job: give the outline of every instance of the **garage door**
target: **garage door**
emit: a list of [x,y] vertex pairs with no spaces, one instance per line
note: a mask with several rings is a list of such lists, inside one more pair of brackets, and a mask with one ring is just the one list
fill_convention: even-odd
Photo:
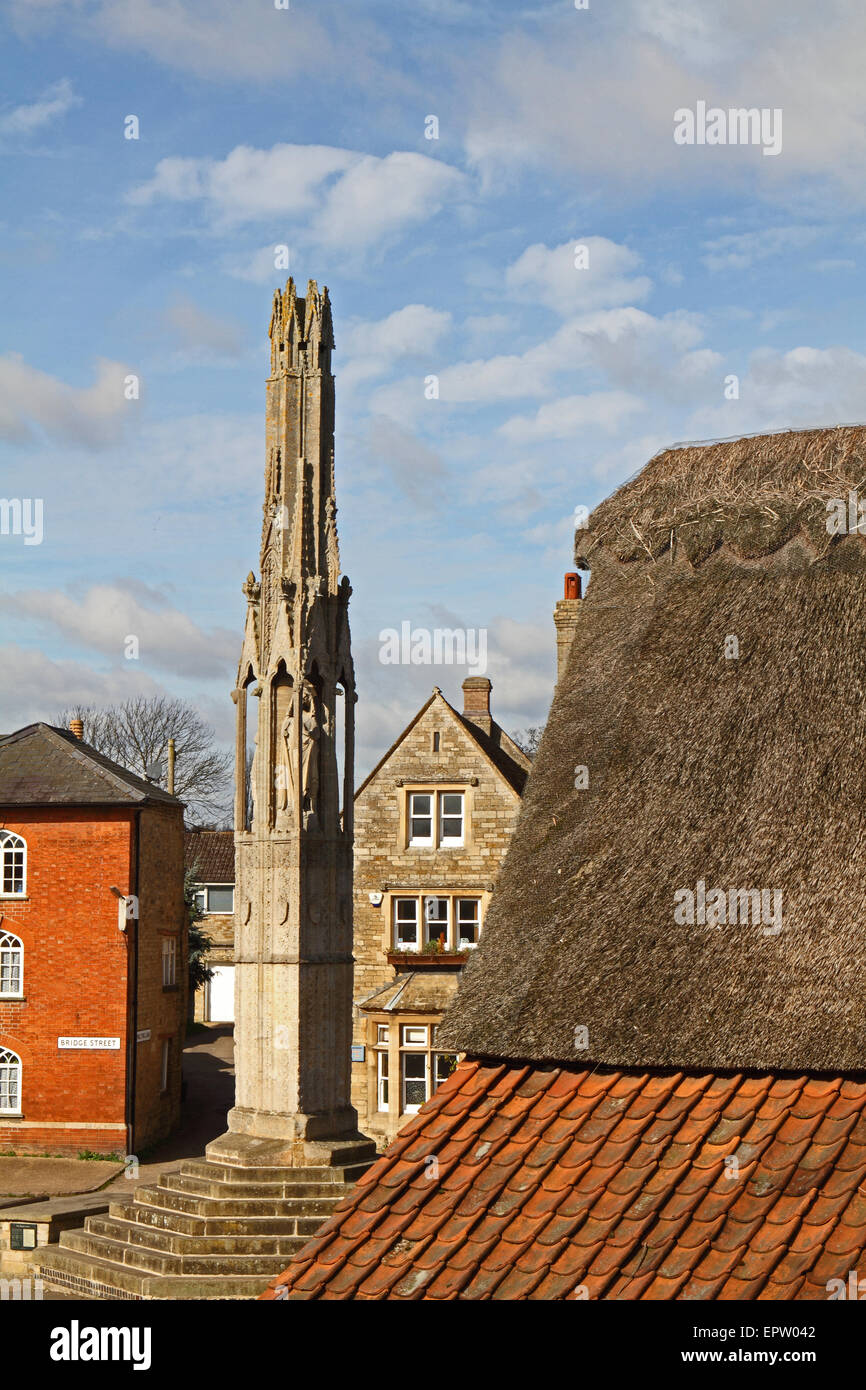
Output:
[[209,987],[209,1021],[220,1022],[234,1021],[234,987],[235,967],[231,965],[214,967]]

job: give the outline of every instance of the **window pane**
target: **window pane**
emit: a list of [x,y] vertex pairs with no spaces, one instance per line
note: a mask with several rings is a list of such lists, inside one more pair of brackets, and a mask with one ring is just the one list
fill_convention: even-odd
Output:
[[412,793],[409,798],[410,808],[410,840],[417,842],[432,841],[433,826],[432,815],[432,795],[428,793]]
[[389,1042],[389,1030],[388,1025],[377,1025],[377,1042],[381,1044]]
[[426,1052],[416,1054],[403,1054],[403,1111],[417,1110],[427,1100],[427,1061]]
[[408,947],[415,948],[418,944],[418,900],[414,898],[401,898],[395,900],[395,942],[398,947]]
[[203,913],[206,911],[206,897],[204,889],[194,893],[194,900],[197,910]]
[[424,901],[425,907],[425,928],[426,940],[439,942],[443,948],[447,946],[448,942],[449,900],[443,897],[427,896]]
[[213,886],[208,888],[208,911],[212,913],[233,913],[233,886]]
[[440,835],[442,842],[462,842],[463,836],[463,813],[464,801],[462,793],[443,793],[440,800]]
[[457,906],[458,932],[459,946],[473,946],[477,944],[479,931],[480,899],[458,899]]
[[427,1026],[403,1026],[403,1046],[419,1046],[423,1047],[427,1045]]

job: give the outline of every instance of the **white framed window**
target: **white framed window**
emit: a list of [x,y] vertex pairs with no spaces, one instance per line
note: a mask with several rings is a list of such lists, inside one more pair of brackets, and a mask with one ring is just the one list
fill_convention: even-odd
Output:
[[172,936],[163,936],[162,941],[162,983],[164,988],[176,985],[177,981],[177,939]]
[[393,950],[457,952],[475,948],[479,943],[481,928],[481,898],[442,893],[398,897],[393,900]]
[[0,932],[0,998],[21,997],[23,993],[23,945],[20,939],[8,932]]
[[387,1046],[389,1041],[389,1026],[380,1024],[377,1027],[377,1046]]
[[439,795],[439,846],[447,847],[462,846],[464,842],[464,794],[460,792],[446,792]]
[[433,847],[433,794],[429,792],[418,792],[409,794],[409,845]]
[[404,1025],[402,1029],[402,1047],[426,1047],[428,1044],[428,1029],[426,1025]]
[[168,1085],[170,1058],[170,1041],[166,1039],[162,1042],[161,1059],[161,1067],[160,1090],[163,1092],[167,1091]]
[[394,937],[396,949],[417,951],[419,947],[419,901],[417,897],[407,898],[395,898],[394,905]]
[[9,1049],[0,1049],[0,1114],[21,1114],[21,1076],[22,1070],[20,1058]]
[[19,835],[7,830],[0,830],[0,897],[24,897],[26,893],[26,843]]
[[424,897],[424,945],[437,942],[443,951],[448,950],[450,933],[449,927],[450,907],[450,898],[443,896],[435,896],[429,895]]
[[425,1051],[407,1052],[401,1054],[402,1088],[402,1113],[416,1113],[428,1098],[429,1058]]
[[388,1112],[389,1108],[389,1055],[387,1049],[377,1051],[377,1111],[382,1112]]
[[458,949],[463,950],[477,946],[480,933],[480,898],[457,898],[456,903],[456,913],[457,941]]
[[230,884],[206,884],[197,888],[194,897],[199,910],[206,915],[214,914],[231,915],[234,909],[234,886]]

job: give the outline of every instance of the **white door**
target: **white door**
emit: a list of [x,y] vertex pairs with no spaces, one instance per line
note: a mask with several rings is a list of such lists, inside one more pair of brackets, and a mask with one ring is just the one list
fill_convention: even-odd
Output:
[[222,1022],[234,1022],[234,987],[235,967],[232,965],[214,966],[209,988],[209,1021]]

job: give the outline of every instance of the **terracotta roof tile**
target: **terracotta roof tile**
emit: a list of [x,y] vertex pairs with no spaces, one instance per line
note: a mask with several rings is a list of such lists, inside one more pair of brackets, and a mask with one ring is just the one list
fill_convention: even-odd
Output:
[[[695,1075],[463,1063],[399,1136],[351,1197],[268,1290],[284,1285],[293,1299],[572,1299],[584,1288],[592,1299],[774,1300],[824,1298],[829,1279],[849,1277],[866,1245],[866,1128],[866,1086],[839,1077]],[[439,1160],[439,1177],[430,1181],[424,1159],[434,1152]],[[730,1174],[724,1160],[733,1154],[739,1164]]]

